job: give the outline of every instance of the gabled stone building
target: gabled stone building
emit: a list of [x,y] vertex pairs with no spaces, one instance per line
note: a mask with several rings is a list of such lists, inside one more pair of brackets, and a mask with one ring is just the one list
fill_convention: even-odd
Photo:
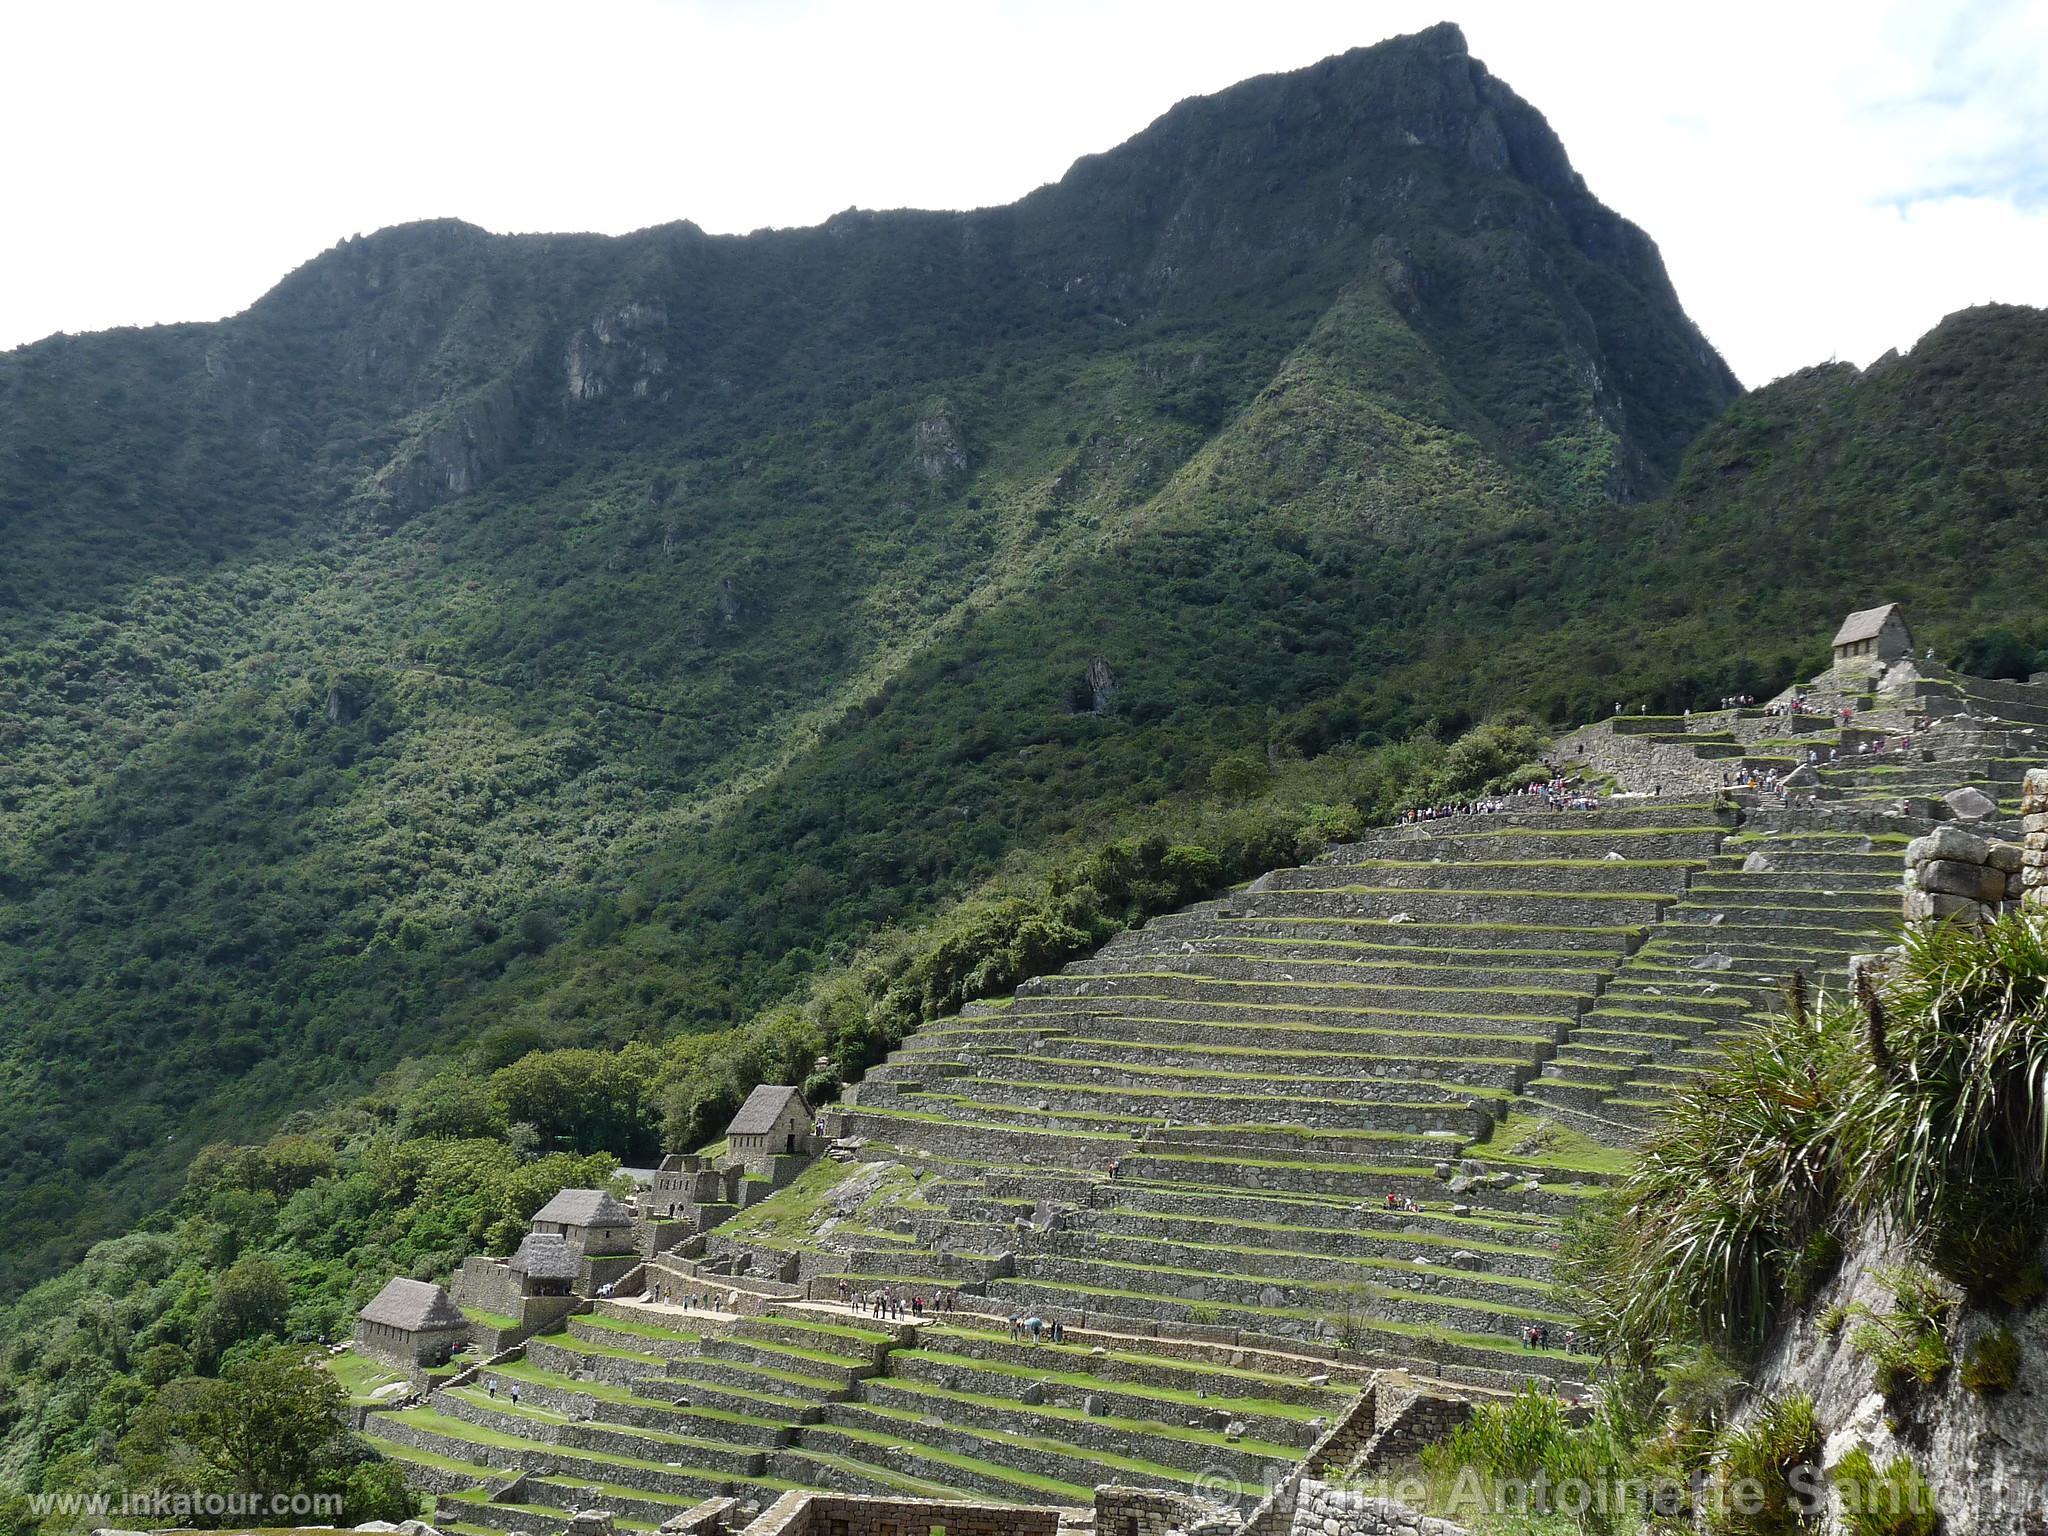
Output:
[[355,1348],[361,1353],[387,1363],[409,1369],[443,1364],[469,1341],[470,1323],[440,1284],[394,1276],[358,1314],[353,1336]]
[[593,1189],[563,1189],[536,1213],[531,1223],[532,1233],[559,1236],[579,1258],[627,1254],[635,1251],[633,1211],[606,1191]]
[[811,1158],[819,1149],[814,1113],[798,1088],[792,1086],[763,1084],[753,1089],[727,1129],[729,1152],[755,1178],[777,1179],[786,1169],[777,1165],[778,1158]]
[[1879,607],[1853,612],[1844,620],[1832,642],[1834,662],[1838,665],[1846,663],[1889,663],[1910,655],[1914,643],[1898,603],[1889,603]]

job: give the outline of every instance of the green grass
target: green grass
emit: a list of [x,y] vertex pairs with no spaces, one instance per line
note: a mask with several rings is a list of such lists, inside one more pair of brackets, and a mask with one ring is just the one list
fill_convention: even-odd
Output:
[[577,1322],[581,1327],[653,1340],[694,1345],[705,1337],[703,1330],[685,1329],[608,1313],[577,1315]]
[[517,1319],[489,1312],[481,1308],[469,1307],[461,1307],[462,1314],[472,1322],[496,1331],[507,1331],[516,1330],[520,1325]]
[[372,1360],[352,1350],[342,1354],[327,1356],[323,1362],[325,1367],[338,1381],[353,1402],[361,1403],[381,1400],[376,1395],[376,1389],[408,1380],[406,1373]]
[[1537,1114],[1514,1113],[1497,1123],[1485,1139],[1470,1145],[1463,1155],[1492,1163],[1537,1169],[1622,1176],[1634,1169],[1635,1155],[1626,1149],[1610,1148],[1559,1122],[1548,1120]]

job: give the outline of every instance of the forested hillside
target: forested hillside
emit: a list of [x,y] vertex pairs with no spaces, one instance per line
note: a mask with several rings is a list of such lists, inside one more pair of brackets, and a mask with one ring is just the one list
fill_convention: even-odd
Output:
[[1736,383],[1680,310],[1650,240],[1593,200],[1545,124],[1441,28],[1191,102],[1015,206],[968,214],[846,213],[816,229],[716,238],[681,224],[626,237],[496,237],[453,222],[394,229],[326,252],[232,321],[42,342],[0,365],[0,1224],[0,1287],[15,1288],[166,1198],[200,1142],[251,1134],[407,1056],[481,1039],[490,1065],[531,1049],[722,1029],[787,996],[871,934],[934,911],[1005,864],[1195,788],[1255,784],[1272,763],[1458,729],[1512,701],[1564,719],[1623,695],[1673,703],[1786,678],[1837,608],[1899,597],[1938,641],[2017,624],[2020,651],[2048,642],[2012,599],[2039,590],[2044,324],[2033,311],[1972,311],[1882,370],[1817,370],[1736,402]]

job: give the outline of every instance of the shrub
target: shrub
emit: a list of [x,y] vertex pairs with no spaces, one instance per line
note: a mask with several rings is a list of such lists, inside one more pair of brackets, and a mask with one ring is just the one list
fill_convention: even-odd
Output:
[[1945,1330],[1955,1305],[1926,1272],[1910,1268],[1882,1275],[1893,1294],[1897,1311],[1881,1314],[1859,1305],[1848,1308],[1848,1315],[1860,1321],[1850,1338],[1851,1346],[1875,1361],[1877,1386],[1888,1402],[1897,1402],[1916,1388],[1932,1387],[1953,1364]]
[[1714,1479],[1707,1527],[1718,1536],[1790,1536],[1807,1528],[1801,1507],[1823,1444],[1811,1398],[1802,1394],[1766,1399],[1754,1421],[1723,1436]]
[[1940,1524],[1931,1489],[1906,1455],[1901,1455],[1878,1467],[1866,1449],[1860,1447],[1845,1455],[1829,1475],[1840,1500],[1844,1536],[1932,1536]]
[[1574,1427],[1563,1403],[1531,1383],[1510,1402],[1477,1404],[1472,1418],[1423,1452],[1424,1468],[1440,1501],[1452,1498],[1463,1474],[1476,1474],[1484,1486],[1496,1489],[1518,1486],[1527,1489],[1536,1516],[1566,1510],[1579,1530],[1597,1535],[1630,1528],[1630,1514],[1614,1494],[1634,1466],[1633,1448],[1643,1428],[1615,1399],[1606,1400],[1591,1423]]
[[1577,1235],[1564,1252],[1564,1275],[1594,1333],[1641,1358],[1660,1341],[1695,1337],[1740,1350],[1759,1344],[1776,1324],[1786,1297],[1809,1289],[1840,1252],[1831,1225],[1839,1219],[1843,1180],[1836,1154],[1837,1120],[1860,1071],[1855,1034],[1839,1011],[1812,1011],[1800,996],[1784,1013],[1729,1049],[1720,1070],[1681,1091],[1603,1220]]
[[1966,1353],[1960,1376],[1966,1390],[1981,1396],[1997,1395],[2011,1390],[2017,1383],[2020,1360],[2020,1348],[2016,1338],[2009,1328],[1999,1326],[1974,1343]]
[[1981,928],[1931,924],[1907,930],[1902,957],[1891,969],[1872,1027],[1884,1059],[1873,1063],[1841,1121],[1844,1159],[1856,1172],[1855,1197],[1860,1207],[1890,1215],[1939,1270],[1976,1295],[2024,1294],[2041,1283],[2033,1261],[2048,1204],[2048,926],[2010,915]]

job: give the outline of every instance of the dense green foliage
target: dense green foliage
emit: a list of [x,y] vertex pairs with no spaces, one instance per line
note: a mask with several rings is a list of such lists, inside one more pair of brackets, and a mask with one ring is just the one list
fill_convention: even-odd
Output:
[[1262,763],[1461,728],[1522,687],[1465,671],[1465,648],[1555,624],[1518,575],[1528,551],[1669,480],[1684,445],[1734,391],[1672,297],[1652,245],[1588,196],[1542,121],[1438,31],[1178,107],[1144,134],[1013,207],[963,215],[843,215],[818,229],[713,239],[683,224],[624,238],[494,237],[457,224],[418,225],[339,246],[226,323],[51,340],[0,359],[0,1094],[0,1287],[14,1288],[169,1195],[186,1150],[370,1078],[401,1057],[507,1030],[579,1047],[729,1028],[1033,851],[1203,786],[1255,795]]
[[252,1484],[233,1447],[249,1440],[236,1426],[251,1393],[318,1393],[282,1367],[313,1343],[347,1336],[355,1313],[392,1274],[445,1275],[464,1255],[486,1249],[509,1251],[535,1210],[562,1187],[603,1185],[618,1169],[609,1156],[523,1153],[505,1139],[408,1138],[396,1128],[419,1095],[400,1080],[372,1098],[255,1147],[211,1146],[194,1159],[177,1204],[147,1228],[96,1245],[83,1263],[30,1291],[0,1318],[0,1429],[0,1488],[17,1495],[159,1488],[203,1492],[255,1487],[278,1492],[350,1492],[356,1502],[373,1499],[378,1474],[355,1470],[365,1453],[348,1443],[299,1445],[301,1461],[282,1482]]

